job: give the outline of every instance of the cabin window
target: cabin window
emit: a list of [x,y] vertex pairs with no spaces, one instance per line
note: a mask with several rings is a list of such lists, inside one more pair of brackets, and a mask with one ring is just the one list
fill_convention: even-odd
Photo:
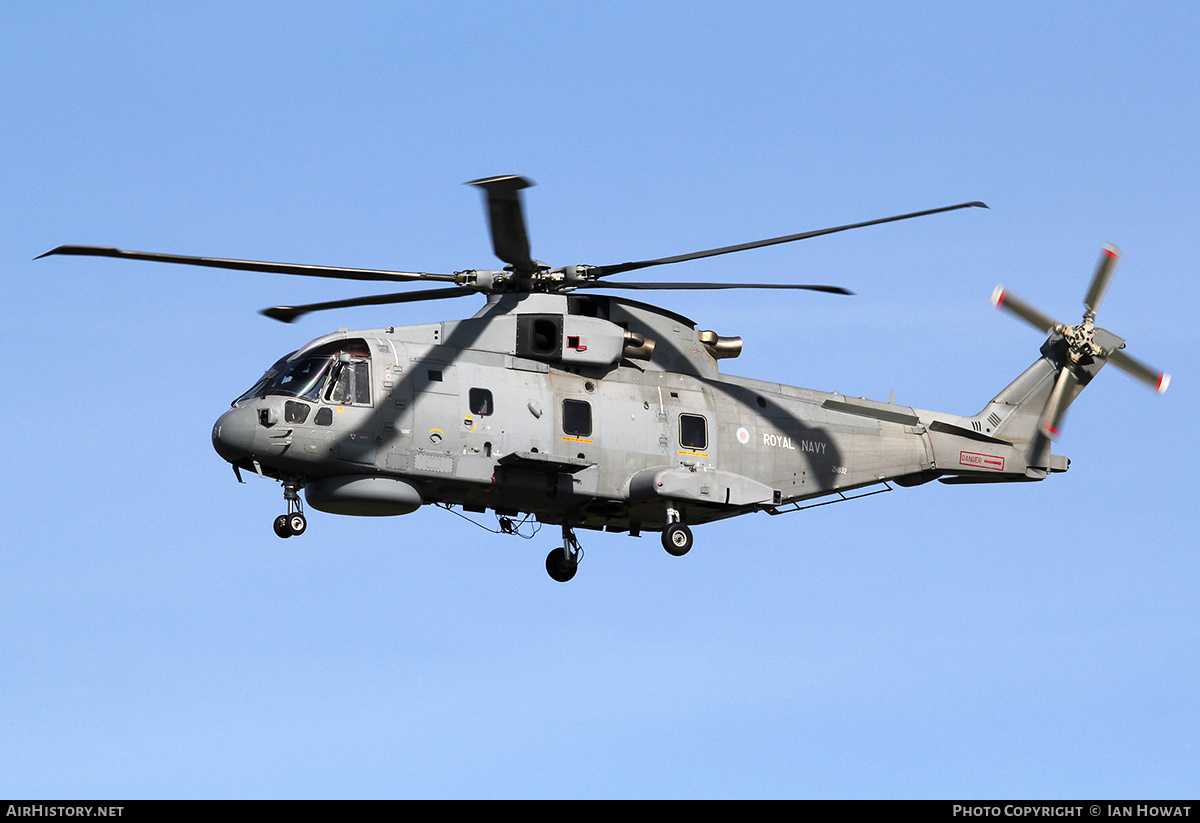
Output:
[[590,436],[592,432],[592,417],[590,404],[586,401],[574,400],[563,400],[563,431],[568,435],[584,437]]
[[490,390],[479,388],[471,388],[469,391],[469,409],[471,414],[479,416],[490,416],[493,412],[493,399]]
[[696,451],[701,451],[707,448],[707,425],[706,420],[703,416],[690,414],[681,414],[679,421],[679,442],[683,448]]

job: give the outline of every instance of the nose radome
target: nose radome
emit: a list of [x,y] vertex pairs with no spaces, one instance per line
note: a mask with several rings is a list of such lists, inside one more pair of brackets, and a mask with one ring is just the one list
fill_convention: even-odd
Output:
[[215,423],[212,432],[213,447],[222,458],[231,463],[235,463],[251,455],[255,429],[256,417],[253,409],[244,406],[229,409]]

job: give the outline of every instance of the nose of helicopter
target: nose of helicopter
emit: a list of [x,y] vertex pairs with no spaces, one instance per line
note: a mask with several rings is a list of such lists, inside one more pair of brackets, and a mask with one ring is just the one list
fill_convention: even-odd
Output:
[[228,409],[215,423],[212,432],[212,440],[215,451],[228,462],[235,463],[251,455],[256,422],[254,410],[245,406]]

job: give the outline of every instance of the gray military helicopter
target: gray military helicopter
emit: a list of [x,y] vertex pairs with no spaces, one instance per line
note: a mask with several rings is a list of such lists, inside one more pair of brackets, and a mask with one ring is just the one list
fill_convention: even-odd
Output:
[[678,557],[690,551],[695,525],[754,512],[777,514],[928,482],[981,483],[1036,481],[1068,468],[1069,460],[1050,451],[1067,408],[1107,361],[1162,392],[1170,379],[1123,353],[1125,341],[1093,322],[1118,258],[1117,248],[1106,245],[1087,294],[1081,324],[1060,324],[998,286],[992,301],[1049,335],[1036,361],[973,416],[947,414],[723,374],[718,362],[739,356],[743,341],[698,328],[692,320],[666,309],[594,290],[785,289],[850,294],[842,287],[772,283],[614,282],[606,278],[630,271],[715,256],[985,204],[973,202],[674,256],[603,266],[577,265],[554,268],[531,257],[520,194],[531,182],[517,175],[472,181],[485,195],[494,251],[505,268],[439,274],[325,267],[125,251],[104,247],[62,246],[44,255],[85,255],[354,280],[443,283],[444,287],[263,310],[266,316],[286,322],[313,311],[484,295],[487,303],[470,319],[324,335],[279,359],[212,427],[213,446],[242,482],[242,471],[280,481],[288,510],[273,523],[279,537],[301,535],[307,527],[299,492],[313,509],[336,514],[375,516],[409,514],[427,503],[497,516],[499,532],[530,537],[542,523],[561,525],[563,543],[546,557],[546,570],[556,582],[572,579],[583,556],[575,529],[661,533],[664,549]]

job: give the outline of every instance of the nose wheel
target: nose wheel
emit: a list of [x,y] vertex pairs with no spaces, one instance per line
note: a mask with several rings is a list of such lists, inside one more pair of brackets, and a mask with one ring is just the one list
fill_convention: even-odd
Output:
[[289,511],[276,517],[273,524],[274,532],[281,538],[286,538],[303,534],[307,526],[306,518],[302,510],[302,505],[297,491],[304,486],[301,481],[284,481],[284,495]]
[[305,515],[301,512],[293,512],[295,513],[280,515],[275,518],[273,526],[276,534],[282,538],[286,538],[303,534],[307,525]]

